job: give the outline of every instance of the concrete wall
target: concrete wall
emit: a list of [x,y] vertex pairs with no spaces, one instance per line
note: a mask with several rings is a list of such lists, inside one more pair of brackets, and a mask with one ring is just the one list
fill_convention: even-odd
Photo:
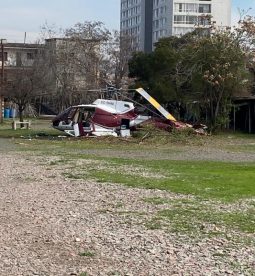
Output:
[[[22,46],[16,46],[16,44],[15,43],[13,47],[10,42],[8,45],[4,46],[4,52],[7,53],[7,59],[4,63],[4,66],[7,67],[19,67],[23,66],[28,67],[32,66],[33,64],[37,49],[35,48],[26,47]],[[0,61],[0,66],[2,65],[2,61]]]
[[230,0],[212,0],[212,16],[213,16],[212,20],[215,21],[217,26],[221,26],[225,27],[227,26],[231,26],[231,11],[232,1]]

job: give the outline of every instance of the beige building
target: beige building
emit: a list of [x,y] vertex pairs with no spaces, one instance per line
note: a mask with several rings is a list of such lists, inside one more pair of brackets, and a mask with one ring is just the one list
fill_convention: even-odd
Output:
[[4,116],[5,103],[4,100],[8,95],[6,87],[7,87],[9,82],[14,79],[17,74],[19,74],[20,70],[31,70],[34,62],[35,57],[39,49],[41,49],[43,45],[35,44],[13,43],[9,43],[6,41],[1,40],[1,47],[0,62],[1,72],[0,95],[0,105],[1,109],[0,116],[0,122]]

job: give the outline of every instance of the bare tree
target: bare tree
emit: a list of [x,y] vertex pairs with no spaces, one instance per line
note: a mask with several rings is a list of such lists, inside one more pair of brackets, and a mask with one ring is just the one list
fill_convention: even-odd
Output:
[[[70,105],[89,101],[89,94],[86,92],[91,89],[95,89],[99,87],[99,80],[100,76],[99,71],[99,66],[101,58],[101,44],[108,39],[109,31],[105,28],[101,22],[85,22],[83,23],[77,23],[74,27],[64,30],[61,38],[54,38],[46,39],[45,54],[45,64],[47,64],[45,68],[50,74],[49,76],[51,85],[48,89],[56,103],[58,109],[60,110]],[[44,31],[50,35],[57,32],[50,30],[46,31],[48,26],[44,26]]]
[[131,36],[123,34],[117,31],[113,31],[109,40],[107,44],[107,52],[105,56],[105,62],[101,65],[105,66],[105,76],[108,80],[112,78],[117,89],[123,87],[123,80],[127,80],[128,74],[128,63],[132,55],[133,51],[133,39]]
[[[105,86],[106,82],[110,82],[116,85],[117,89],[121,87],[124,79],[128,76],[128,61],[131,55],[131,38],[123,35],[121,36],[119,32],[115,31],[111,33],[102,22],[88,22],[78,23],[72,27],[65,30],[59,30],[54,26],[43,25],[42,34],[43,38],[48,37],[45,44],[44,63],[42,72],[45,82],[45,92],[49,94],[57,110],[60,111],[68,106],[75,104],[91,102],[95,98],[95,94],[87,91],[97,90]],[[58,38],[53,36],[59,34]]]
[[7,97],[18,106],[19,116],[21,122],[23,122],[24,111],[28,105],[28,104],[32,103],[37,95],[41,94],[44,89],[43,84],[43,80],[46,77],[41,73],[44,71],[41,66],[45,63],[42,58],[44,52],[43,45],[37,43],[36,45],[33,45],[34,49],[32,54],[32,58],[28,60],[25,56],[17,61],[17,67],[12,70],[8,77],[6,88],[6,97]]
[[16,71],[15,78],[12,80],[8,82],[7,92],[8,94],[8,98],[12,101],[18,106],[19,116],[20,121],[23,122],[23,114],[25,109],[35,96],[38,91],[37,86],[36,88],[37,79],[36,75],[32,69],[30,69],[24,67]]

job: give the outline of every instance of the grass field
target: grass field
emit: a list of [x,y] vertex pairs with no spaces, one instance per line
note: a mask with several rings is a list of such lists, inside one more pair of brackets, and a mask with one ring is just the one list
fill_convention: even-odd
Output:
[[39,134],[43,135],[44,134],[48,136],[54,137],[60,135],[61,133],[51,127],[51,122],[48,120],[29,118],[24,120],[30,120],[31,122],[31,129],[27,130],[26,128],[22,129],[21,128],[17,128],[17,130],[13,130],[11,126],[12,126],[12,119],[5,119],[3,124],[0,124],[0,137],[5,138],[14,138],[29,137],[35,137]]
[[[233,134],[224,134],[212,137],[205,137],[187,136],[180,134],[152,137],[142,142],[140,138],[132,138],[128,140],[108,137],[99,139],[95,138],[88,139],[58,138],[61,133],[51,129],[49,122],[41,121],[34,121],[31,130],[22,130],[12,131],[8,123],[0,127],[0,137],[16,138],[10,143],[15,143],[17,150],[40,156],[54,156],[57,160],[49,162],[49,168],[64,167],[63,174],[66,178],[75,179],[92,179],[102,183],[117,183],[136,188],[155,189],[165,190],[169,192],[187,196],[187,198],[171,202],[166,198],[155,198],[145,199],[146,203],[164,206],[151,221],[147,221],[147,227],[151,229],[163,228],[172,231],[195,233],[203,233],[206,224],[215,226],[207,234],[220,234],[223,226],[241,233],[255,233],[255,163],[253,157],[255,153],[255,144],[254,135]],[[222,162],[220,157],[215,160],[194,160],[194,155],[199,154],[201,149],[209,154],[211,150],[216,150],[216,154],[231,154],[231,160]],[[173,160],[173,155],[179,157],[184,160]],[[247,153],[250,160],[244,159]]]

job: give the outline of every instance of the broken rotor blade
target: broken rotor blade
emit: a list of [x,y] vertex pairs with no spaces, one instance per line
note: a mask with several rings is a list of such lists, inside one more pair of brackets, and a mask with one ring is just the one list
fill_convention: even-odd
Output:
[[151,104],[167,119],[176,122],[177,120],[166,110],[151,96],[142,88],[140,88],[136,89],[136,91]]

